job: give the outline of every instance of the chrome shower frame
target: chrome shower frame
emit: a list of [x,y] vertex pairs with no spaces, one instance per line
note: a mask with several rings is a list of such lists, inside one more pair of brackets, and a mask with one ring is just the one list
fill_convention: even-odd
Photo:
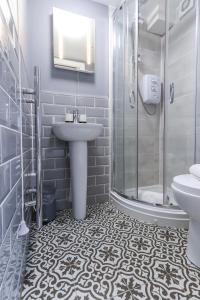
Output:
[[[167,170],[166,161],[166,146],[168,141],[165,139],[167,127],[166,107],[165,108],[162,122],[163,128],[161,128],[163,135],[162,140],[163,144],[162,162],[163,160],[163,172],[161,175],[163,183],[163,201],[162,205],[156,205],[153,203],[149,203],[138,198],[138,182],[137,185],[137,197],[128,195],[114,185],[114,178],[112,175],[111,193],[110,191],[111,200],[120,208],[130,214],[143,220],[166,226],[170,225],[180,227],[187,227],[188,221],[188,216],[177,206],[170,205],[168,198],[166,179],[166,168]],[[164,103],[165,107],[169,102],[170,99],[173,104],[174,90],[173,82],[171,88],[171,96],[170,94],[170,90],[168,82],[169,81],[167,71],[166,64],[168,53],[167,43],[169,38],[169,31],[168,33],[169,25],[169,0],[165,0],[165,16],[166,20],[165,29],[166,31],[164,41],[165,42],[166,58],[162,66],[164,71],[163,86],[163,92]],[[194,119],[195,127],[195,143],[194,162],[198,162],[200,155],[198,156],[197,150],[200,143],[198,143],[198,135],[199,131],[197,125],[199,124],[198,119],[200,109],[200,105],[198,102],[200,91],[199,79],[200,75],[199,67],[200,61],[200,54],[199,47],[196,47],[196,53],[197,61],[196,68],[196,72],[195,111],[195,121]],[[114,141],[115,139],[115,133],[113,117],[115,113],[114,105],[112,107],[111,113],[112,115],[112,143],[111,166],[112,174],[116,172],[115,149]],[[196,44],[197,46],[200,39],[199,25],[200,19],[200,5],[198,1],[196,3]],[[117,7],[112,16],[112,22],[116,17],[118,12],[126,1],[124,0],[118,8]],[[139,0],[137,6],[138,20],[139,22]],[[135,166],[138,170],[138,157]],[[138,31],[137,33],[137,37],[135,41],[138,45]],[[138,135],[138,127],[137,129],[137,137]],[[131,100],[129,104],[132,104]],[[138,151],[136,155],[138,156]]]

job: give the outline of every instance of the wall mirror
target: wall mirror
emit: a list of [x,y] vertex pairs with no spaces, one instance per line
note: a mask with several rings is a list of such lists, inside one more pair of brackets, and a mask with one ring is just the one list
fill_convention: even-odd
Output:
[[57,8],[53,8],[53,37],[54,59],[54,66],[58,68],[67,69],[81,72],[90,73],[94,73],[95,65],[95,20],[63,10]]

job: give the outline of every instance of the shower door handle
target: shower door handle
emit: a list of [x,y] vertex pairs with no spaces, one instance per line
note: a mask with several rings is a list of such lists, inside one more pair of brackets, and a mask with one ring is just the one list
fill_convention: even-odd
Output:
[[174,85],[173,81],[170,85],[170,104],[173,104],[174,102]]
[[133,89],[130,93],[129,98],[129,104],[132,109],[136,108],[135,107],[135,93]]

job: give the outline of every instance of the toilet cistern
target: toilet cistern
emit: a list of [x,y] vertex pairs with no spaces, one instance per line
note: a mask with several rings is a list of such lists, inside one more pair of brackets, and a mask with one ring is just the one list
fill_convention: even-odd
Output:
[[87,150],[87,142],[96,139],[101,133],[104,126],[100,124],[88,123],[78,123],[78,118],[79,114],[76,109],[73,114],[75,115],[74,123],[62,123],[54,124],[52,127],[54,135],[59,139],[64,141],[69,142],[70,160],[70,170],[72,186],[72,211],[74,218],[79,219],[84,219],[86,216],[87,189],[87,159],[88,155]]

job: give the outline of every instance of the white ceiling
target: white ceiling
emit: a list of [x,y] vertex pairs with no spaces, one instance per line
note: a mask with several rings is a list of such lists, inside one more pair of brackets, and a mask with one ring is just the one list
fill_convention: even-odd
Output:
[[115,6],[121,5],[119,4],[123,1],[119,0],[91,0],[105,5],[106,5],[110,6],[108,5],[112,6],[117,7]]

